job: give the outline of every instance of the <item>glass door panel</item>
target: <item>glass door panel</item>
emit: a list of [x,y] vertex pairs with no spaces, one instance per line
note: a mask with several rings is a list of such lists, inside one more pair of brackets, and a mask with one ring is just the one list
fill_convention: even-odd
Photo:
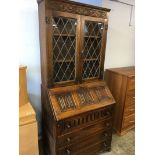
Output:
[[104,24],[105,23],[93,21],[88,21],[86,20],[84,24],[84,37],[82,54],[83,60],[82,77],[82,79],[87,80],[85,79],[90,79],[99,77],[100,71],[100,54],[102,42],[102,36]]
[[57,16],[58,17],[53,17],[52,25],[53,27],[53,70],[54,74],[53,75],[53,79],[54,83],[69,81],[74,81],[75,79],[75,62],[76,44],[76,33],[77,19],[67,17]]

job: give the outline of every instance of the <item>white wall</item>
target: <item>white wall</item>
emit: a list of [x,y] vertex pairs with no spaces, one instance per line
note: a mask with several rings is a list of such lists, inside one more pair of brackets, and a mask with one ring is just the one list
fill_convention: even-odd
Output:
[[[20,4],[19,12],[20,30],[19,28],[20,40],[20,52],[19,63],[27,66],[27,78],[28,92],[29,98],[37,114],[37,118],[39,126],[39,129],[40,129],[41,120],[41,106],[40,87],[41,82],[40,63],[40,56],[39,37],[39,32],[38,13],[38,8],[37,1],[35,0],[20,0],[21,6]],[[41,130],[40,130],[39,131],[39,135],[41,132]]]
[[97,6],[102,6],[103,0],[71,0],[74,1],[79,2],[87,4],[89,4]]
[[115,2],[110,1],[108,0],[104,0],[103,3],[103,7],[106,7],[111,9],[111,11],[109,15],[109,24],[107,40],[106,54],[105,61],[105,69],[108,68],[117,67],[130,66],[135,64],[135,39],[134,35],[135,31],[134,20],[134,9],[132,18],[131,23],[132,26],[129,26],[131,7],[131,6]]
[[[36,0],[20,0],[19,16],[20,30],[19,28],[20,38],[20,54],[19,63],[27,65],[27,76],[28,92],[31,103],[37,113],[37,119],[39,123],[39,129],[41,122],[41,107],[40,86],[41,82],[40,63],[40,58],[39,37],[39,33],[38,12],[38,8]],[[103,7],[107,7],[113,10],[110,12],[109,21],[109,26],[107,44],[105,63],[105,68],[124,66],[134,65],[134,26],[130,27],[129,26],[130,7],[125,5],[120,4],[115,2],[111,2],[108,0],[104,0],[102,3],[102,0],[81,0],[79,1],[99,6],[103,5]],[[42,132],[39,130],[39,134]]]

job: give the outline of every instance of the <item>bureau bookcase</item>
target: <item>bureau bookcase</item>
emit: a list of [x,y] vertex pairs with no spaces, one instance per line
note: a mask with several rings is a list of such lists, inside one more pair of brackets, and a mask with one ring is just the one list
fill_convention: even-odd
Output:
[[106,43],[108,24],[108,15],[110,9],[103,8],[89,5],[66,0],[38,0],[39,14],[40,49],[41,51],[41,70],[42,82],[41,86],[42,108],[43,139],[45,148],[45,153],[48,155],[64,155],[68,154],[75,155],[93,155],[101,151],[109,151],[111,147],[112,131],[112,123],[113,107],[115,102],[112,95],[103,79],[104,63]]

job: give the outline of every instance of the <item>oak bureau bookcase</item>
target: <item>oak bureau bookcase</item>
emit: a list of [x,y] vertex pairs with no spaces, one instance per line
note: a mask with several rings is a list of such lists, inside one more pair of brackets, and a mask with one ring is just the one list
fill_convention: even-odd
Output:
[[43,137],[45,153],[47,155],[93,155],[101,151],[109,151],[111,147],[112,133],[112,125],[113,107],[115,102],[112,95],[103,79],[104,63],[107,31],[108,27],[108,15],[110,9],[103,8],[66,0],[38,0],[39,12],[40,50],[41,48],[41,70],[42,82],[41,86],[42,106],[42,117]]

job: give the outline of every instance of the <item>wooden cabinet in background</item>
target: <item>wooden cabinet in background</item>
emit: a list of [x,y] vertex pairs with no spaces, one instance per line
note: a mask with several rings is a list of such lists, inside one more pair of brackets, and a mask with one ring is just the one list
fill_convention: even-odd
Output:
[[38,131],[36,117],[35,111],[33,109],[29,101],[27,91],[26,71],[26,66],[20,66],[19,71],[19,155],[39,155],[38,144]]
[[118,134],[122,135],[126,133],[135,126],[135,67],[121,67],[123,68],[119,68],[107,69],[105,75],[105,79],[110,90],[116,101],[115,109],[114,120],[113,126],[115,130],[116,130]]
[[42,99],[43,137],[45,153],[47,155],[93,155],[101,151],[109,151],[111,147],[112,133],[112,125],[113,107],[115,102],[106,84],[103,79],[104,64],[107,32],[108,26],[108,13],[110,9],[103,8],[84,4],[67,0],[38,0],[39,10],[40,43],[41,55],[41,72],[42,78],[41,93]]

